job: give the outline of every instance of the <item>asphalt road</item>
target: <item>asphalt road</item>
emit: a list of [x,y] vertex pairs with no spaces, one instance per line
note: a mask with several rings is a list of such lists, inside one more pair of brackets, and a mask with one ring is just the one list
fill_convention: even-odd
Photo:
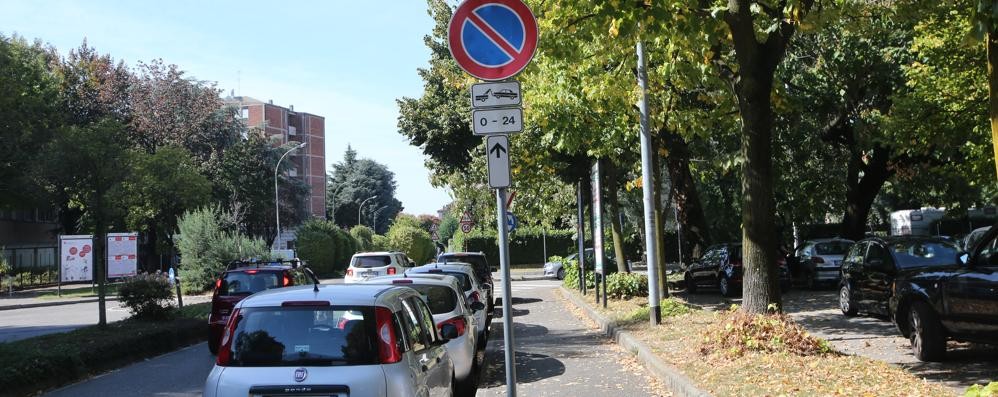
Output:
[[[610,341],[592,331],[566,309],[553,290],[559,283],[551,281],[525,281],[512,283],[514,325],[517,349],[516,353],[519,396],[589,396],[596,395],[641,397],[658,395],[650,389],[653,381],[643,369],[634,365],[628,365],[630,358]],[[99,397],[110,395],[183,397],[188,396],[200,396],[204,381],[214,362],[204,343],[135,364],[46,394],[46,396]],[[505,396],[505,386],[501,318],[497,317],[493,323],[493,330],[486,354],[486,363],[478,396]]]
[[[46,334],[70,331],[77,328],[98,323],[98,302],[67,305],[30,308],[0,311],[0,342],[7,342]],[[115,301],[108,301],[106,305],[107,320],[111,322],[121,320],[129,317],[129,312]]]

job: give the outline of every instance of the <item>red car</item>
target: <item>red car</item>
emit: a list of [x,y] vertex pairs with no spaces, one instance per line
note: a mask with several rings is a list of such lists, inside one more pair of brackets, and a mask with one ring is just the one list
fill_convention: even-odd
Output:
[[211,312],[209,316],[209,337],[208,346],[212,354],[217,354],[225,327],[234,306],[243,299],[255,293],[269,289],[313,283],[319,283],[315,276],[296,259],[265,262],[257,262],[235,261],[229,264],[226,271],[222,273],[215,283],[212,299]]

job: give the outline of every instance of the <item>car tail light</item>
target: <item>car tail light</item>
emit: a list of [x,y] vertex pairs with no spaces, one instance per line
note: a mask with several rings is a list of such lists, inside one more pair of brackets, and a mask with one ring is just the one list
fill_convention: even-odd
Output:
[[245,272],[248,274],[256,274],[260,271],[256,270],[246,270]]
[[348,276],[352,277],[353,275],[353,270],[352,268],[348,268],[346,271],[346,276]]
[[462,316],[457,316],[450,319],[440,322],[437,326],[438,330],[441,330],[442,326],[446,324],[450,324],[455,326],[457,330],[457,335],[460,336],[464,335],[467,325],[465,318]]
[[239,315],[240,309],[236,308],[233,312],[229,319],[222,337],[221,344],[218,354],[216,364],[220,366],[224,366],[228,365],[231,359],[231,345],[236,327],[240,319]]
[[387,270],[387,274],[390,275],[395,275],[397,271],[397,269],[393,267],[389,267]]
[[381,364],[390,364],[399,362],[402,356],[401,352],[396,341],[396,336],[392,312],[388,309],[383,307],[375,307],[376,326],[379,340],[379,359]]
[[216,290],[220,289],[222,285],[223,281],[220,277],[219,279],[216,280],[215,287]]
[[825,263],[824,259],[820,257],[812,257],[812,262],[816,264],[820,264]]
[[478,291],[474,291],[469,297],[469,299],[473,302],[481,302],[481,298],[479,293]]
[[330,306],[330,302],[325,300],[320,300],[316,301],[286,301],[282,302],[282,307],[326,307]]
[[443,270],[441,269],[430,269],[429,268],[428,273],[443,273]]
[[284,276],[283,274],[283,286],[287,286],[291,285],[291,280],[286,273]]
[[395,279],[397,280],[392,280],[392,283],[395,284],[412,284],[413,282],[413,280],[409,279]]

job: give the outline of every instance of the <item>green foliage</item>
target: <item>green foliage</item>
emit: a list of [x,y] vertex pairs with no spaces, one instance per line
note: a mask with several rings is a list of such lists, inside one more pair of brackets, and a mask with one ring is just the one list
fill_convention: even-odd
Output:
[[118,288],[118,298],[129,310],[135,318],[146,320],[158,320],[165,319],[171,312],[170,300],[174,297],[173,289],[165,274],[157,274],[143,273],[127,279]]
[[428,262],[433,258],[436,251],[428,232],[412,226],[406,225],[405,222],[398,222],[392,226],[387,235],[388,245],[391,250],[403,252],[419,266]]
[[[402,203],[395,198],[397,185],[394,175],[386,166],[370,159],[358,159],[356,151],[348,146],[343,161],[332,165],[327,184],[327,214],[339,225],[353,226],[360,224],[376,224],[377,228],[376,233],[385,233],[391,225],[393,220],[402,208]],[[363,203],[363,210],[358,220],[358,210]],[[371,218],[377,212],[376,220]]]
[[624,299],[641,296],[647,296],[648,290],[648,279],[646,275],[634,273],[615,273],[608,275],[606,279],[607,283],[606,290],[607,296],[616,299]]
[[[560,260],[563,264],[563,268],[565,271],[565,276],[563,280],[563,284],[566,288],[573,289],[579,289],[579,273],[578,268],[579,268],[577,260],[572,260],[567,262],[562,258],[555,256],[550,259],[553,260]],[[595,288],[595,273],[591,271],[587,271],[585,276],[586,288]]]
[[369,251],[388,251],[390,248],[390,243],[388,237],[381,235],[377,235],[372,236],[371,246]]
[[[4,277],[9,276],[13,269],[9,261],[5,255],[0,254],[0,277]],[[0,252],[4,251],[4,247],[0,247]]]
[[998,397],[998,382],[990,382],[987,386],[976,384],[969,387],[964,393],[964,397]]
[[449,210],[441,220],[439,225],[438,234],[442,243],[449,244],[449,242],[459,229],[459,221],[458,217],[452,214]]
[[[350,258],[358,249],[358,244],[353,235],[353,230],[349,233],[340,228],[331,221],[316,219],[311,219],[303,224],[299,229],[297,235],[297,246],[298,256],[305,261],[316,274],[327,277],[338,276],[348,267]],[[353,228],[361,234],[365,233],[361,226]]]
[[230,221],[231,215],[226,214],[217,206],[210,206],[191,211],[186,211],[178,221],[179,235],[175,239],[181,258],[179,269],[183,290],[190,292],[200,292],[209,290],[216,277],[224,270],[228,263],[234,260],[249,258],[265,258],[269,252],[265,243],[261,240],[248,237],[238,233]]
[[[661,317],[666,318],[680,316],[686,314],[691,313],[695,310],[689,306],[684,301],[671,297],[660,301],[660,306]],[[650,317],[650,309],[648,305],[644,305],[639,308],[634,310],[623,317],[620,321],[622,325],[626,325],[647,322]]]
[[361,225],[358,225],[350,229],[350,235],[357,241],[357,251],[370,251],[373,243],[374,231],[369,227]]
[[[510,263],[514,265],[525,264],[540,264],[545,262],[544,253],[544,233],[538,228],[524,227],[511,234],[509,243]],[[479,229],[470,233],[456,232],[450,243],[450,250],[455,251],[466,250],[472,252],[484,252],[490,264],[499,264],[497,237],[495,231],[490,230],[486,232]],[[547,254],[555,254],[562,253],[567,255],[572,253],[577,243],[573,240],[574,232],[570,230],[546,230]]]

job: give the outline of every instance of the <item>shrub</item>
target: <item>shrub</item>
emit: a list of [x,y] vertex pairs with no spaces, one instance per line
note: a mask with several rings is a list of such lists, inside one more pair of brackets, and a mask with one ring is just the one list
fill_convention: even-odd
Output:
[[13,270],[6,256],[2,254],[4,248],[0,246],[0,277],[4,277],[9,275]]
[[623,299],[639,296],[646,296],[648,292],[648,279],[646,275],[634,273],[615,273],[607,275],[607,281],[606,292],[608,297]]
[[371,246],[368,251],[385,251],[389,250],[389,241],[387,237],[383,235],[373,235],[372,238]]
[[387,235],[389,249],[403,252],[418,265],[426,264],[435,255],[435,248],[431,240],[429,233],[420,229],[399,223],[391,227]]
[[[567,262],[562,258],[554,256],[556,257],[551,257],[552,262],[556,260],[563,262],[563,268],[565,271],[565,277],[563,280],[563,284],[566,288],[573,289],[577,289],[579,285],[579,280],[578,263],[575,259]],[[590,271],[586,273],[586,288],[594,288],[595,284],[595,274]]]
[[739,357],[750,351],[766,353],[786,353],[802,356],[824,355],[834,353],[827,341],[812,336],[801,326],[782,314],[750,314],[734,308],[723,314],[723,320],[714,324],[708,329],[700,346],[700,352],[705,355],[720,352],[730,357]]
[[[671,297],[660,301],[660,312],[662,318],[674,317],[690,313],[694,310],[684,302],[673,297]],[[650,314],[650,309],[648,305],[644,305],[623,317],[621,321],[622,324],[633,324],[648,321]]]
[[998,397],[998,382],[991,382],[986,386],[976,384],[969,387],[965,392],[964,397]]
[[118,292],[119,300],[127,307],[134,317],[139,319],[154,320],[164,319],[169,315],[172,309],[170,302],[174,295],[168,279],[164,274],[139,274],[124,281],[119,287]]
[[228,263],[234,260],[253,257],[265,259],[270,255],[266,244],[261,240],[242,235],[234,230],[223,228],[230,216],[225,214],[218,205],[185,212],[178,220],[179,235],[175,239],[181,258],[179,272],[184,290],[194,292],[202,292],[210,289],[215,279],[225,268]]
[[352,234],[345,231],[330,221],[318,219],[313,219],[304,223],[297,232],[297,249],[299,257],[305,261],[316,274],[324,276],[337,276],[344,271],[349,264],[350,257],[357,251],[357,243]]
[[372,245],[372,239],[374,235],[374,231],[369,227],[361,225],[357,225],[350,229],[350,235],[357,241],[357,251],[367,251],[371,249]]
[[[539,264],[544,262],[544,237],[546,233],[547,252],[557,254],[569,254],[576,251],[577,244],[573,237],[575,232],[571,230],[548,230],[544,233],[540,228],[530,227],[524,227],[510,234],[509,248],[510,254],[510,264],[514,265],[527,264]],[[494,225],[487,231],[478,229],[466,234],[460,231],[454,232],[454,236],[450,242],[450,250],[459,251],[465,250],[475,252],[483,252],[490,263],[499,263],[498,256],[497,234]]]

